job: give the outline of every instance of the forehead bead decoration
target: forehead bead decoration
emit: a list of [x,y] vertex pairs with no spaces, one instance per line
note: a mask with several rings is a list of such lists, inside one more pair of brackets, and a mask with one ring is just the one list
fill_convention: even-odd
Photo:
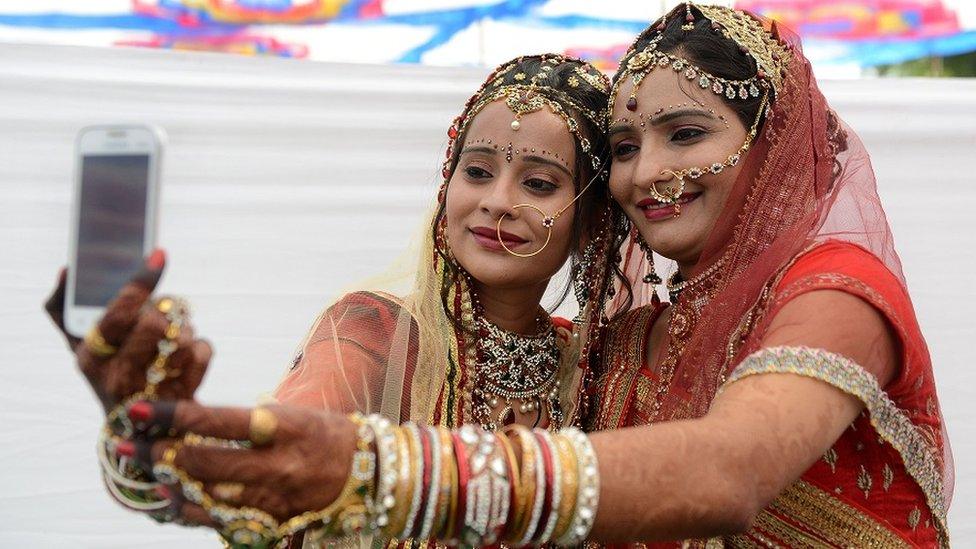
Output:
[[691,11],[691,2],[685,2],[685,8],[686,12],[685,19],[686,23],[681,27],[685,31],[690,31],[694,29],[694,23],[695,19]]

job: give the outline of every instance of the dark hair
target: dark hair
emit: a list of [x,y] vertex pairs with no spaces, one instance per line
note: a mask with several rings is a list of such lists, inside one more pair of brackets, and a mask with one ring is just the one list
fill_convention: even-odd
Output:
[[[600,229],[601,215],[608,207],[616,208],[610,196],[606,180],[609,167],[607,162],[595,169],[591,162],[591,153],[602,159],[609,159],[609,142],[605,130],[561,100],[557,101],[578,124],[582,135],[590,141],[591,147],[590,153],[585,152],[575,139],[574,189],[577,194],[592,178],[599,176],[578,200],[571,233],[572,242],[579,242],[586,235],[593,235]],[[539,86],[560,91],[578,106],[596,113],[604,112],[608,103],[608,93],[581,77],[577,69],[589,72],[593,70],[579,61],[557,57],[539,56],[526,56],[504,65],[512,68],[499,76],[493,75],[488,80],[502,79],[501,85],[525,84],[527,80],[516,79],[516,75],[535,75],[545,72],[535,80]],[[438,248],[437,252],[446,265],[444,278],[441,282],[441,299],[445,312],[450,311],[448,300],[451,283],[459,274],[457,265],[447,257],[445,251]],[[467,131],[466,127],[456,138],[456,144],[445,176],[452,176],[457,166]],[[446,200],[442,200],[433,220],[431,229],[436,243],[438,230],[446,210]],[[571,272],[575,272],[582,258],[580,251],[575,245],[570,252]],[[572,285],[566,284],[555,306],[561,304],[569,294]],[[469,102],[462,116],[468,117],[473,102]],[[594,258],[593,261],[602,261],[607,258]],[[543,71],[544,65],[552,68]]]
[[[658,21],[643,31],[638,37],[633,48],[633,53],[639,52],[660,35],[657,50],[685,58],[712,75],[731,80],[745,80],[755,76],[758,68],[754,59],[749,55],[734,41],[726,37],[692,4],[691,10],[695,19],[693,28],[687,31],[682,28],[686,23],[685,18],[684,4],[681,4],[665,16],[665,29],[658,31]],[[720,97],[736,114],[747,129],[751,127],[756,118],[762,100],[761,96],[744,99],[731,99]],[[613,81],[620,78],[630,56],[626,56],[621,62]]]

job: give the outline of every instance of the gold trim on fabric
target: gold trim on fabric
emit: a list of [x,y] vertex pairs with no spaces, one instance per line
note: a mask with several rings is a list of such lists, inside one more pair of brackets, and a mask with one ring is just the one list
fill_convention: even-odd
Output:
[[913,478],[924,494],[932,514],[936,521],[936,527],[942,547],[949,547],[945,502],[942,498],[943,488],[943,477],[937,459],[931,452],[923,436],[903,411],[899,409],[882,389],[875,378],[860,366],[845,357],[820,349],[784,346],[765,348],[745,358],[735,369],[723,387],[749,376],[770,373],[789,373],[823,381],[861,400],[870,414],[870,422],[881,438],[892,446],[901,456],[907,473]]
[[731,538],[729,545],[735,547],[756,546],[749,538],[758,539],[770,547],[779,547],[765,536],[771,537],[792,548],[854,547],[911,548],[910,544],[887,527],[851,506],[833,497],[828,493],[807,482],[800,480],[789,487],[758,516],[754,527],[748,533]]
[[604,346],[606,371],[596,383],[600,397],[595,416],[593,429],[610,429],[619,427],[621,419],[625,413],[627,398],[640,369],[645,362],[649,322],[657,317],[657,309],[652,305],[632,310],[610,324]]

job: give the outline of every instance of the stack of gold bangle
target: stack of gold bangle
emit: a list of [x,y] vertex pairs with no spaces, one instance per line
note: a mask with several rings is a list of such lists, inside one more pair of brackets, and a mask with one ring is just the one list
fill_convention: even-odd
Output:
[[[437,539],[449,544],[479,546],[496,544],[519,545],[576,545],[585,540],[592,527],[598,503],[599,481],[596,457],[587,437],[577,429],[563,429],[557,433],[515,426],[493,434],[469,425],[457,431],[409,423],[399,427],[376,415],[365,418],[354,414],[351,419],[360,427],[350,475],[338,498],[324,509],[299,515],[279,524],[261,509],[231,507],[214,501],[202,485],[173,464],[179,447],[174,447],[153,470],[157,478],[180,484],[187,499],[202,506],[223,527],[222,536],[227,547],[285,547],[288,537],[307,530],[306,541],[326,543],[331,539],[362,534],[378,534],[388,539]],[[198,437],[184,442],[213,444]]]
[[[387,479],[387,487],[375,499],[390,503],[373,511],[386,517],[382,526],[371,528],[372,532],[393,540],[436,539],[445,543],[482,546],[500,543],[514,545],[538,545],[548,543],[575,545],[585,540],[593,524],[599,496],[599,480],[595,455],[587,437],[577,429],[565,429],[555,434],[513,425],[496,434],[484,432],[472,425],[453,432],[443,428],[413,425],[393,426],[382,420],[389,433],[385,448],[376,452],[388,457],[378,459],[378,478]],[[368,421],[381,421],[372,416]]]

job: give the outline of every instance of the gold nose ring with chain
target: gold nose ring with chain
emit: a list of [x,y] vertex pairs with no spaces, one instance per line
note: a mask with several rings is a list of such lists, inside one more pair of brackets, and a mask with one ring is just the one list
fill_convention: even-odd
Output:
[[506,252],[516,257],[526,258],[535,256],[543,251],[551,241],[553,228],[557,219],[578,200],[603,172],[606,162],[604,164],[591,179],[569,203],[551,215],[547,215],[545,211],[533,204],[525,203],[517,204],[510,209],[513,211],[525,208],[530,208],[540,213],[543,217],[542,222],[542,226],[547,229],[547,233],[545,241],[539,249],[533,252],[527,253],[522,253],[511,250],[505,243],[501,235],[501,224],[505,217],[509,216],[511,212],[506,212],[498,218],[496,225],[496,236],[500,244]]

